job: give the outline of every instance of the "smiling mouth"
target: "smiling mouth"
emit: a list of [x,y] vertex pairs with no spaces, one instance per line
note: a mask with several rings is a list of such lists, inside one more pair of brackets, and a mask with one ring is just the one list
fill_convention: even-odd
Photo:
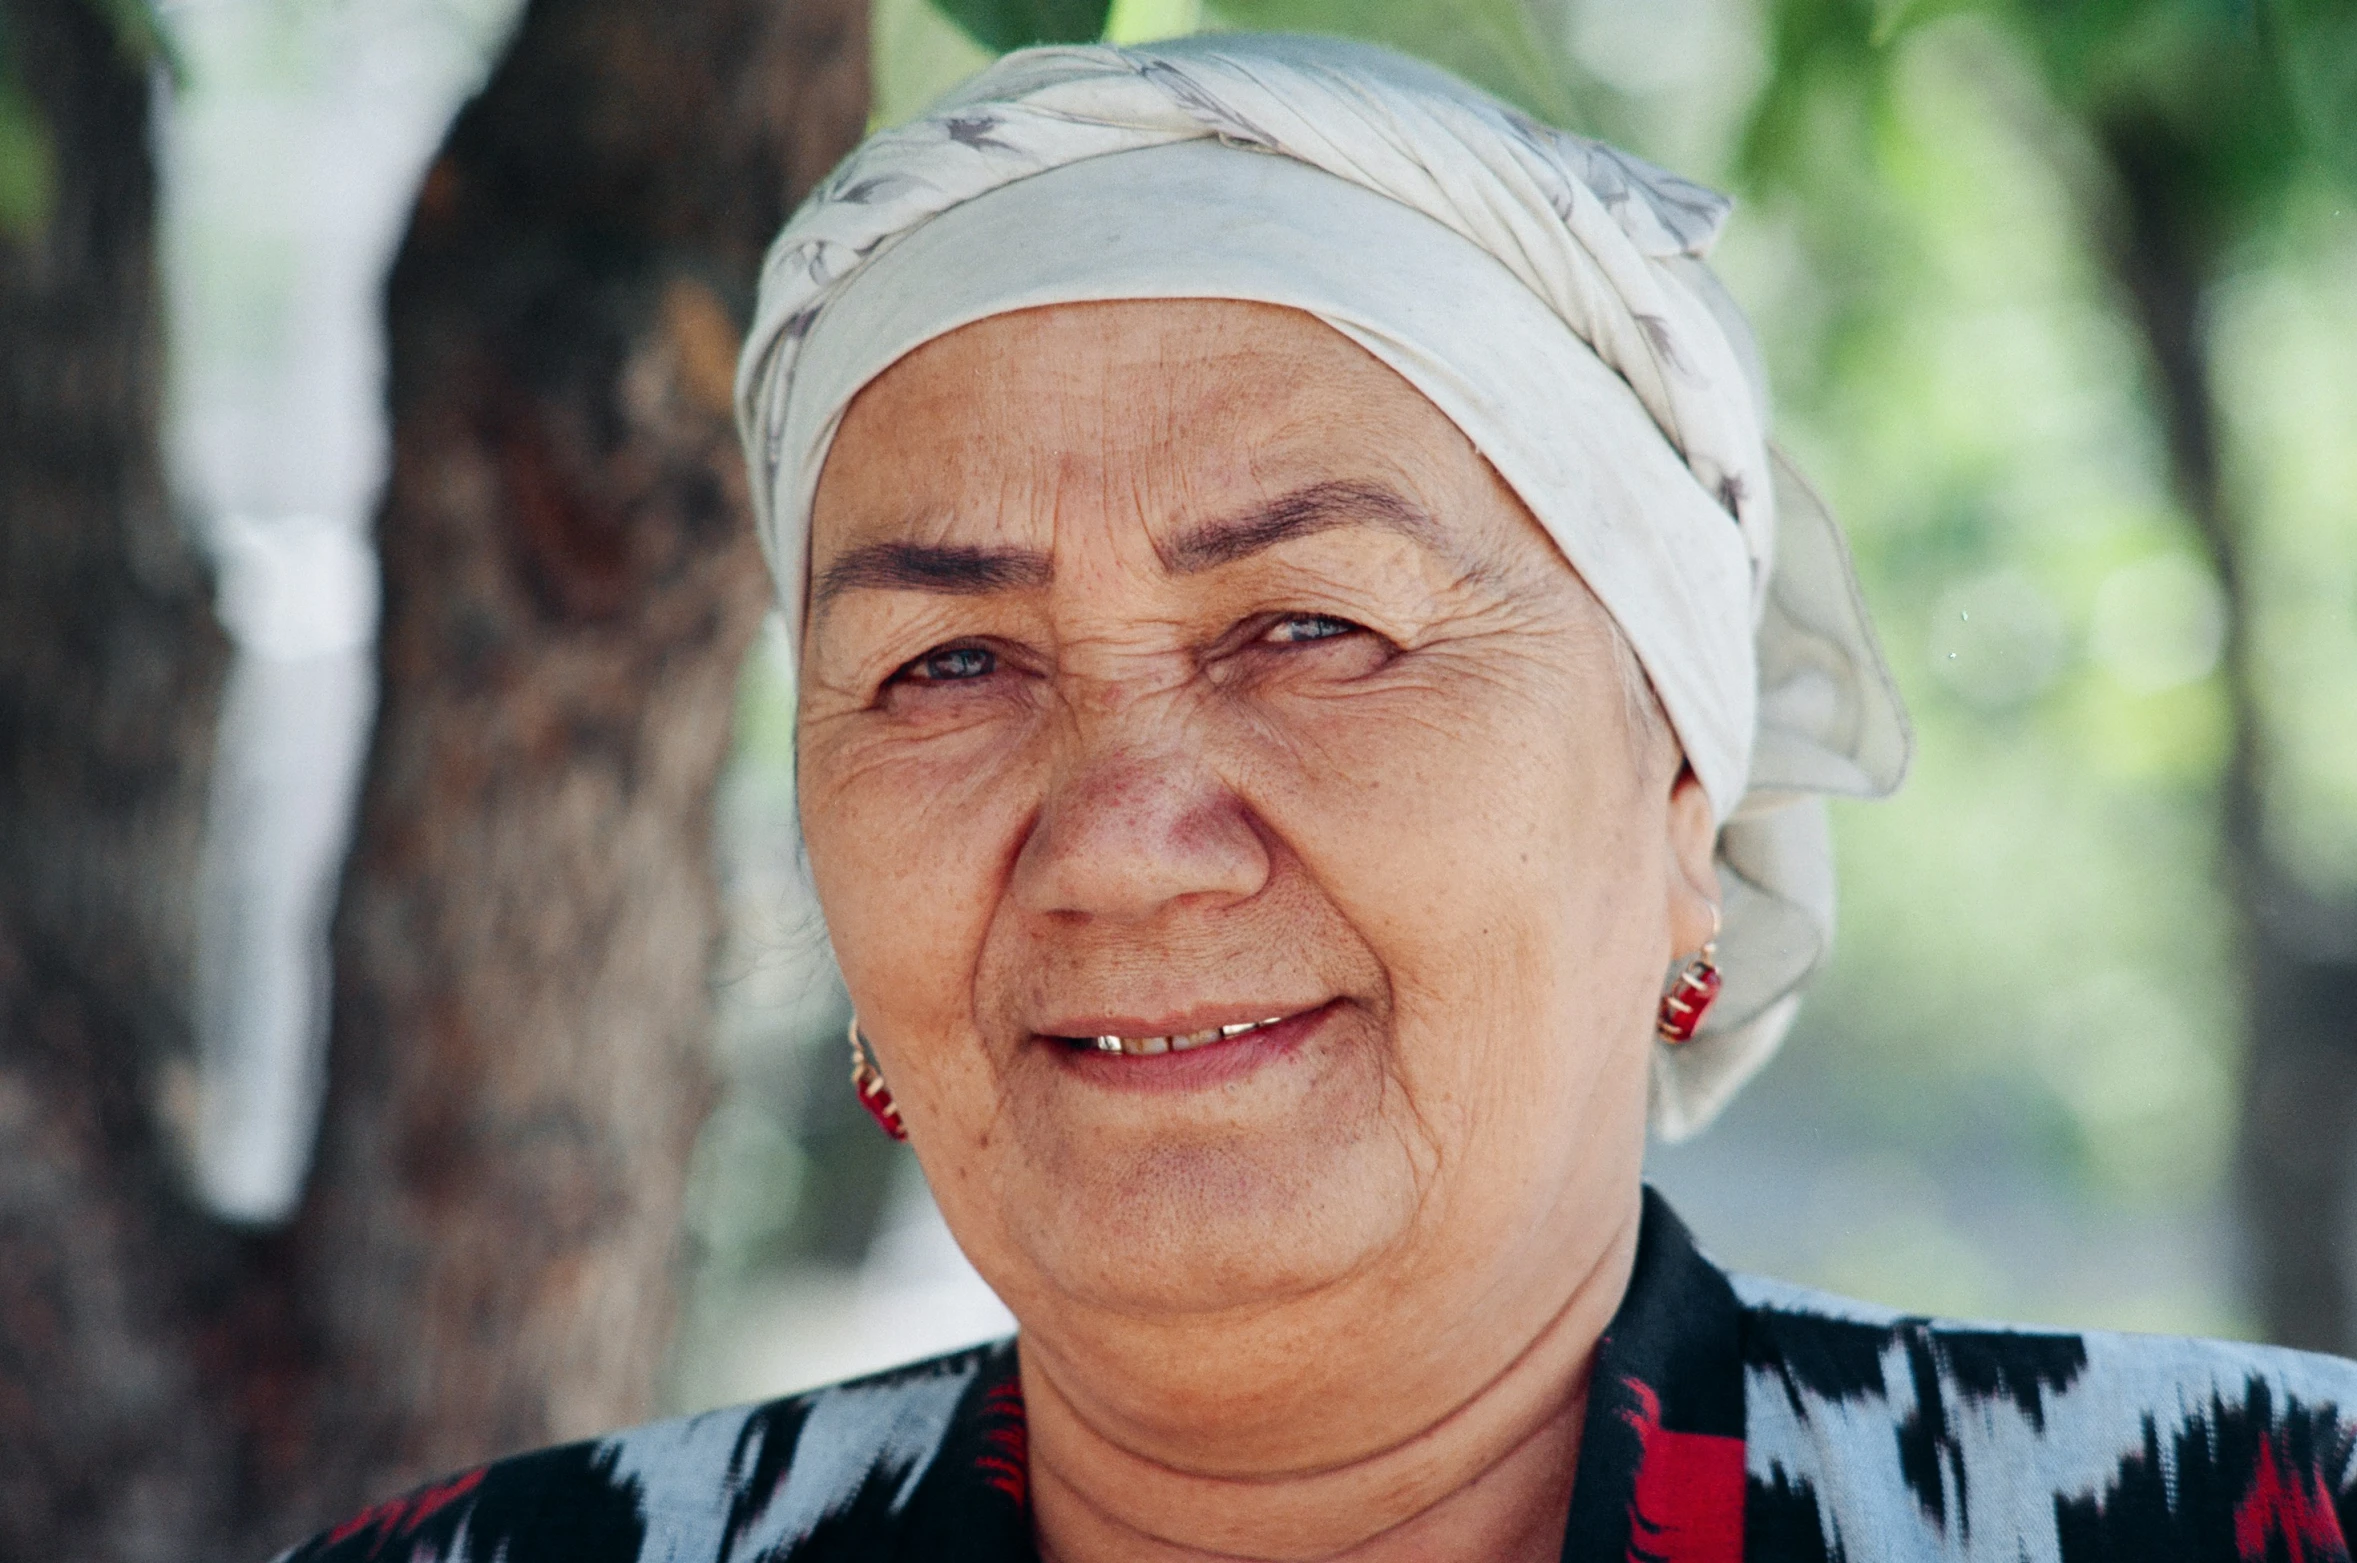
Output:
[[1068,1046],[1081,1051],[1144,1057],[1187,1051],[1238,1038],[1275,1026],[1292,1017],[1280,1015],[1257,1021],[1241,1022],[1211,1027],[1190,1033],[1134,1037],[1108,1034],[1095,1036],[1061,1038]]

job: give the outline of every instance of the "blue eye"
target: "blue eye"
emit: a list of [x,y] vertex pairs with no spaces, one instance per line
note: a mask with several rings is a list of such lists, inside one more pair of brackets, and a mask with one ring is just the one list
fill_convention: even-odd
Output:
[[941,682],[965,681],[985,677],[996,671],[996,655],[985,647],[960,646],[934,649],[915,660],[904,669],[905,673],[924,681]]
[[1349,621],[1326,615],[1308,614],[1291,616],[1281,620],[1269,630],[1266,639],[1282,644],[1297,644],[1346,636],[1358,632],[1361,627]]

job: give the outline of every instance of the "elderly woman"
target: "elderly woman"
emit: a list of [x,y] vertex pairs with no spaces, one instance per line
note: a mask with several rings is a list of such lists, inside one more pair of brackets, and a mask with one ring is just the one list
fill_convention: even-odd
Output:
[[2253,1348],[1957,1327],[1723,1274],[1639,1181],[1647,1132],[1696,1129],[1775,1045],[1827,943],[1831,895],[1818,793],[1876,794],[1897,782],[1908,740],[1833,527],[1765,441],[1765,399],[1748,333],[1700,260],[1726,212],[1719,198],[1378,51],[1300,39],[1221,37],[1141,50],[1046,50],[1011,57],[921,122],[876,136],[794,217],[770,258],[740,390],[757,503],[798,662],[800,806],[817,893],[854,1002],[855,1088],[915,1149],[953,1234],[1021,1323],[1019,1338],[804,1396],[504,1461],[368,1513],[291,1556],[307,1559],[1505,1560],[2346,1559],[2357,1367]]

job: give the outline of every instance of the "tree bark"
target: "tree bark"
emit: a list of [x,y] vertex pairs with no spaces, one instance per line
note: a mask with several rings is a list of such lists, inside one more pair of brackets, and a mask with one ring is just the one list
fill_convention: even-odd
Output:
[[858,139],[867,105],[866,6],[857,0],[537,0],[488,90],[462,116],[428,181],[389,287],[393,468],[379,536],[385,583],[382,707],[336,939],[338,982],[329,1102],[313,1197],[294,1232],[322,1303],[312,1347],[338,1379],[323,1423],[288,1462],[314,1479],[318,1513],[497,1453],[643,1418],[672,1319],[684,1166],[709,1102],[707,976],[719,929],[710,814],[741,662],[770,592],[754,542],[730,404],[734,362],[761,255],[797,198]]
[[2208,291],[2223,269],[2222,223],[2197,183],[2197,152],[2158,120],[2120,119],[2099,126],[2098,140],[2123,201],[2110,257],[2154,366],[2174,487],[2230,604],[2221,664],[2230,710],[2229,748],[2217,802],[2223,875],[2233,907],[2245,1035],[2236,1191],[2252,1256],[2251,1299],[2269,1339],[2309,1350],[2357,1352],[2357,970],[2357,905],[2323,903],[2303,889],[2270,850],[2266,826],[2267,750],[2251,628],[2257,608],[2251,582],[2252,533],[2224,478],[2220,424],[2205,326]]
[[740,659],[767,599],[729,413],[729,380],[761,253],[795,200],[861,133],[867,100],[864,0],[534,0],[500,71],[461,118],[428,182],[389,288],[395,464],[382,514],[384,694],[337,933],[338,985],[328,1115],[309,1199],[292,1228],[260,1239],[212,1227],[180,1200],[149,1103],[182,1041],[189,888],[221,647],[162,502],[155,450],[155,340],[145,76],[81,0],[5,0],[20,64],[58,128],[61,206],[38,246],[0,250],[0,1119],[0,1560],[255,1559],[388,1490],[502,1452],[642,1416],[671,1320],[683,1164],[707,1100],[705,979],[717,923],[708,825]]
[[229,1246],[172,1196],[172,1171],[148,1107],[172,1061],[186,1056],[184,971],[190,952],[194,860],[223,644],[212,625],[204,582],[164,503],[158,452],[158,315],[146,72],[92,7],[75,0],[6,0],[0,19],[55,158],[55,206],[44,229],[18,242],[0,238],[0,1558],[166,1557],[174,1529],[205,1524],[205,1486],[232,1484],[211,1429],[204,1295]]

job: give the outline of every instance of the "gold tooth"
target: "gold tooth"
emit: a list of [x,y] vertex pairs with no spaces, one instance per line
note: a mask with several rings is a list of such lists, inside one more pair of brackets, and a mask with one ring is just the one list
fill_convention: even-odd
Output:
[[1194,1033],[1131,1039],[1115,1035],[1098,1035],[1091,1040],[1096,1051],[1136,1056],[1156,1056],[1166,1052],[1189,1050],[1215,1041],[1226,1040],[1273,1025],[1286,1017],[1274,1016],[1262,1020],[1219,1025]]

